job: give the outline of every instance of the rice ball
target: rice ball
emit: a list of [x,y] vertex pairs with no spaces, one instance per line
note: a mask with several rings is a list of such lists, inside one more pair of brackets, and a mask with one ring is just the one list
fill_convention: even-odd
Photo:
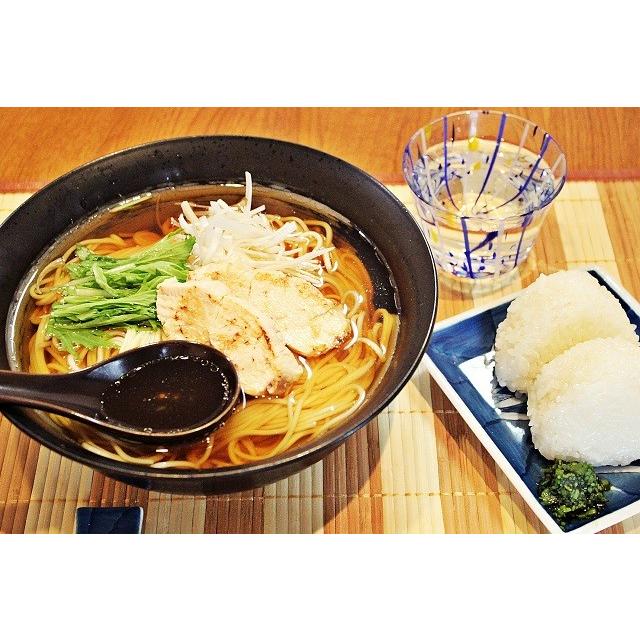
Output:
[[619,337],[586,341],[573,347],[544,366],[530,390],[528,398],[528,412],[534,445],[545,458],[587,462],[595,466],[606,465],[626,465],[640,458],[640,346]]
[[579,343],[596,338],[618,337],[631,343],[637,344],[638,338],[624,311],[615,297],[584,270],[559,271],[549,276],[542,275],[519,295],[509,306],[506,318],[497,328],[495,344],[495,373],[499,383],[513,391],[527,392],[543,366],[568,349]]

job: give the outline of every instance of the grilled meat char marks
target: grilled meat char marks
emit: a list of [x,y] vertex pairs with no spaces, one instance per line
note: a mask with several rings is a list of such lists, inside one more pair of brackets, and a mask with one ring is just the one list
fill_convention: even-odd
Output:
[[180,283],[174,280],[167,280],[158,287],[157,311],[164,332],[169,339],[182,339],[208,344],[219,350],[229,358],[236,368],[242,389],[249,395],[258,396],[266,394],[276,395],[281,393],[303,373],[303,368],[292,353],[287,349],[281,336],[269,318],[252,309],[243,301],[234,297],[224,283],[205,281]]
[[190,278],[197,281],[211,279],[227,284],[235,296],[245,300],[255,309],[271,317],[282,335],[287,346],[293,351],[307,357],[320,355],[336,347],[351,334],[351,326],[342,309],[335,301],[325,297],[314,285],[299,277],[280,272],[269,272],[252,269],[238,269],[231,266],[211,264],[191,272]]
[[242,388],[248,395],[280,394],[303,374],[303,369],[293,352],[307,357],[320,355],[337,346],[351,334],[351,326],[341,307],[334,301],[324,297],[316,287],[302,278],[278,272],[266,272],[223,265],[208,265],[194,270],[186,283],[180,283],[173,279],[164,282],[158,287],[157,310],[165,335],[170,339],[184,339],[209,344],[226,354],[237,369]]

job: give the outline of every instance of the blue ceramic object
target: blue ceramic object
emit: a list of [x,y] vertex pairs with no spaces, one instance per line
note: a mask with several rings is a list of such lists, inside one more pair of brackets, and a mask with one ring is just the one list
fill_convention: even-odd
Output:
[[142,507],[101,507],[97,508],[87,507],[79,507],[76,512],[76,533],[83,534],[138,534],[142,533],[143,511]]
[[[451,387],[529,490],[537,500],[537,487],[543,468],[551,464],[533,447],[526,413],[526,396],[516,394],[498,385],[494,373],[493,348],[497,327],[505,317],[509,301],[434,331],[427,353],[433,364]],[[575,530],[591,522],[630,506],[640,498],[640,472],[620,473],[599,473],[611,482],[612,488],[608,493],[606,506],[597,518],[571,522],[565,531]],[[594,268],[588,272],[616,297],[640,336],[640,314],[627,301],[605,276]],[[538,501],[536,511],[543,508]],[[628,510],[620,518],[631,515]]]

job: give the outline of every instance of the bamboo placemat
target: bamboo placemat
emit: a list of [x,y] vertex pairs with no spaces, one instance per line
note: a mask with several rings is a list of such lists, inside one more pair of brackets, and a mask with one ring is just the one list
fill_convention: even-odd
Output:
[[[493,462],[421,365],[407,387],[381,415],[326,459],[297,475],[253,492],[210,497],[190,497],[166,495],[132,488],[66,459],[37,444],[3,418],[0,427],[0,532],[73,532],[76,506],[143,506],[145,533],[211,532],[318,533],[414,532],[509,533],[543,532],[543,527]],[[640,244],[640,182],[568,182],[558,198],[527,264],[501,290],[483,293],[441,281],[438,320],[502,296],[531,282],[541,273],[593,262],[603,267],[636,297],[640,297],[639,263],[633,252]],[[0,220],[19,205],[29,194],[0,194]],[[639,515],[607,531],[614,532],[640,532]],[[389,187],[414,211],[408,188],[403,185]]]

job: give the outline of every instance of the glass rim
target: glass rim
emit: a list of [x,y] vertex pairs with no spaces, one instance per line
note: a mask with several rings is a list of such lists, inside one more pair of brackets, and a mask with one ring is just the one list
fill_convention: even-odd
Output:
[[[448,118],[476,113],[480,116],[486,115],[499,116],[505,115],[507,119],[517,120],[526,125],[530,125],[539,130],[545,135],[549,136],[551,144],[555,146],[564,159],[564,172],[552,194],[545,202],[525,213],[513,215],[503,218],[486,218],[486,220],[515,220],[527,217],[549,206],[561,191],[567,179],[567,161],[565,152],[555,138],[545,129],[536,123],[516,114],[492,109],[470,109],[452,112],[439,117],[423,125],[412,134],[404,148],[402,165],[404,179],[414,195],[417,198],[427,206],[446,214],[451,214],[451,211],[439,205],[428,201],[413,187],[413,181],[408,178],[404,160],[410,153],[410,146],[425,128],[435,125]],[[476,219],[476,216],[456,216],[464,220]]]

